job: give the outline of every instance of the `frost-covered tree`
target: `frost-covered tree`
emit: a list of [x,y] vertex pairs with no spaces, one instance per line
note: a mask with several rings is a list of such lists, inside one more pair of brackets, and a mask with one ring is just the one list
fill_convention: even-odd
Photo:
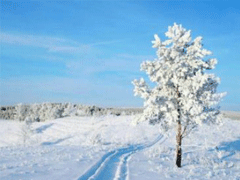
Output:
[[219,107],[217,105],[220,100],[226,93],[216,93],[216,89],[221,80],[213,74],[207,74],[206,71],[214,68],[218,61],[214,58],[210,58],[206,59],[206,56],[211,55],[211,52],[203,48],[202,41],[202,37],[198,37],[192,41],[191,36],[191,30],[188,31],[178,24],[174,23],[174,25],[169,27],[167,32],[165,34],[168,40],[161,41],[158,35],[154,35],[153,48],[157,48],[157,58],[153,61],[146,61],[141,64],[141,70],[146,71],[151,81],[157,85],[153,88],[149,87],[143,79],[133,81],[135,96],[138,95],[145,100],[143,116],[138,120],[141,121],[147,120],[152,124],[158,124],[165,130],[166,130],[173,126],[177,127],[176,140],[177,144],[176,151],[176,165],[181,168],[181,163],[182,149],[181,151],[182,138],[186,136],[196,126],[203,123],[210,123],[219,122],[221,116],[220,115]]
[[24,121],[26,118],[28,113],[28,109],[26,105],[24,105],[21,103],[19,104],[15,107],[16,111],[15,116],[14,114],[14,119],[16,119],[20,121]]

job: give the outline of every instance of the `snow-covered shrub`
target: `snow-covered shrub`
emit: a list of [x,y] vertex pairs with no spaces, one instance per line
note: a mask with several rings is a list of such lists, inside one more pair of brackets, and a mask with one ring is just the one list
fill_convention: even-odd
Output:
[[27,116],[28,112],[28,107],[27,106],[20,103],[20,105],[19,103],[16,107],[16,113],[14,118],[19,120],[20,121],[24,121]]
[[67,116],[73,117],[71,116],[77,116],[77,105],[72,104],[70,103],[66,103],[64,106],[64,111],[62,115],[62,116],[66,117]]
[[98,145],[102,143],[102,138],[101,134],[97,133],[96,135],[95,133],[90,136],[89,137],[89,143],[93,145]]
[[44,121],[50,119],[54,119],[62,117],[63,111],[64,109],[62,104],[46,103],[42,103],[44,104],[36,104],[28,105],[18,104],[15,108],[16,110],[15,119],[22,121],[28,119],[31,121]]
[[28,142],[33,133],[32,122],[33,121],[29,118],[25,118],[27,119],[23,122],[21,129],[20,136],[22,140],[24,145],[26,145],[30,142]]
[[56,104],[58,105],[52,106],[49,110],[48,119],[55,119],[63,117],[62,116],[63,111],[64,113],[64,109],[61,104]]

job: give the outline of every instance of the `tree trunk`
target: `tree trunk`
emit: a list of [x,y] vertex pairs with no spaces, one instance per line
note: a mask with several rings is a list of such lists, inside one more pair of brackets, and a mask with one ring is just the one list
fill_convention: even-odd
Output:
[[180,92],[179,91],[178,86],[177,88],[176,92],[177,90],[178,102],[178,110],[177,108],[178,114],[177,129],[176,140],[177,144],[176,149],[176,163],[177,167],[179,167],[180,169],[181,165],[182,151],[181,147],[182,135],[181,117],[181,113],[179,99],[181,96]]
[[176,140],[177,144],[176,149],[176,163],[177,167],[181,167],[181,163],[182,151],[181,147],[182,139],[182,133],[181,135],[182,128],[180,118],[178,121],[177,131]]

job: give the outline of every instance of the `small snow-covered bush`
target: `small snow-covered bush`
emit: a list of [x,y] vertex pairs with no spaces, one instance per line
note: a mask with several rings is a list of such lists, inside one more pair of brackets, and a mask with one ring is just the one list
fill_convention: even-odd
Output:
[[99,134],[94,134],[91,136],[90,136],[89,140],[92,145],[101,144],[102,143],[102,139],[101,134],[97,133]]
[[30,142],[28,142],[30,138],[33,133],[32,122],[30,119],[31,118],[27,118],[23,123],[21,129],[20,136],[24,145],[28,145],[26,144]]
[[16,118],[20,121],[22,121],[26,119],[28,112],[28,107],[23,105],[24,104],[18,104],[16,107],[16,111],[15,118]]

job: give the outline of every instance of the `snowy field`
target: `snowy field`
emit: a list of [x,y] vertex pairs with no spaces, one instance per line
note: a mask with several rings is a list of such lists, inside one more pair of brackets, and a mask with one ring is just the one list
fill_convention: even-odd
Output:
[[89,179],[108,180],[127,179],[125,180],[184,179],[221,179],[240,180],[240,121],[224,118],[222,126],[210,126],[204,125],[194,131],[187,137],[183,139],[183,155],[182,168],[176,168],[174,163],[175,157],[175,131],[173,130],[166,134],[162,135],[157,126],[151,126],[146,123],[135,125],[133,124],[134,116],[113,116],[112,115],[97,117],[70,117],[29,124],[23,122],[7,120],[0,120],[0,179],[3,180],[43,180],[85,180]]

